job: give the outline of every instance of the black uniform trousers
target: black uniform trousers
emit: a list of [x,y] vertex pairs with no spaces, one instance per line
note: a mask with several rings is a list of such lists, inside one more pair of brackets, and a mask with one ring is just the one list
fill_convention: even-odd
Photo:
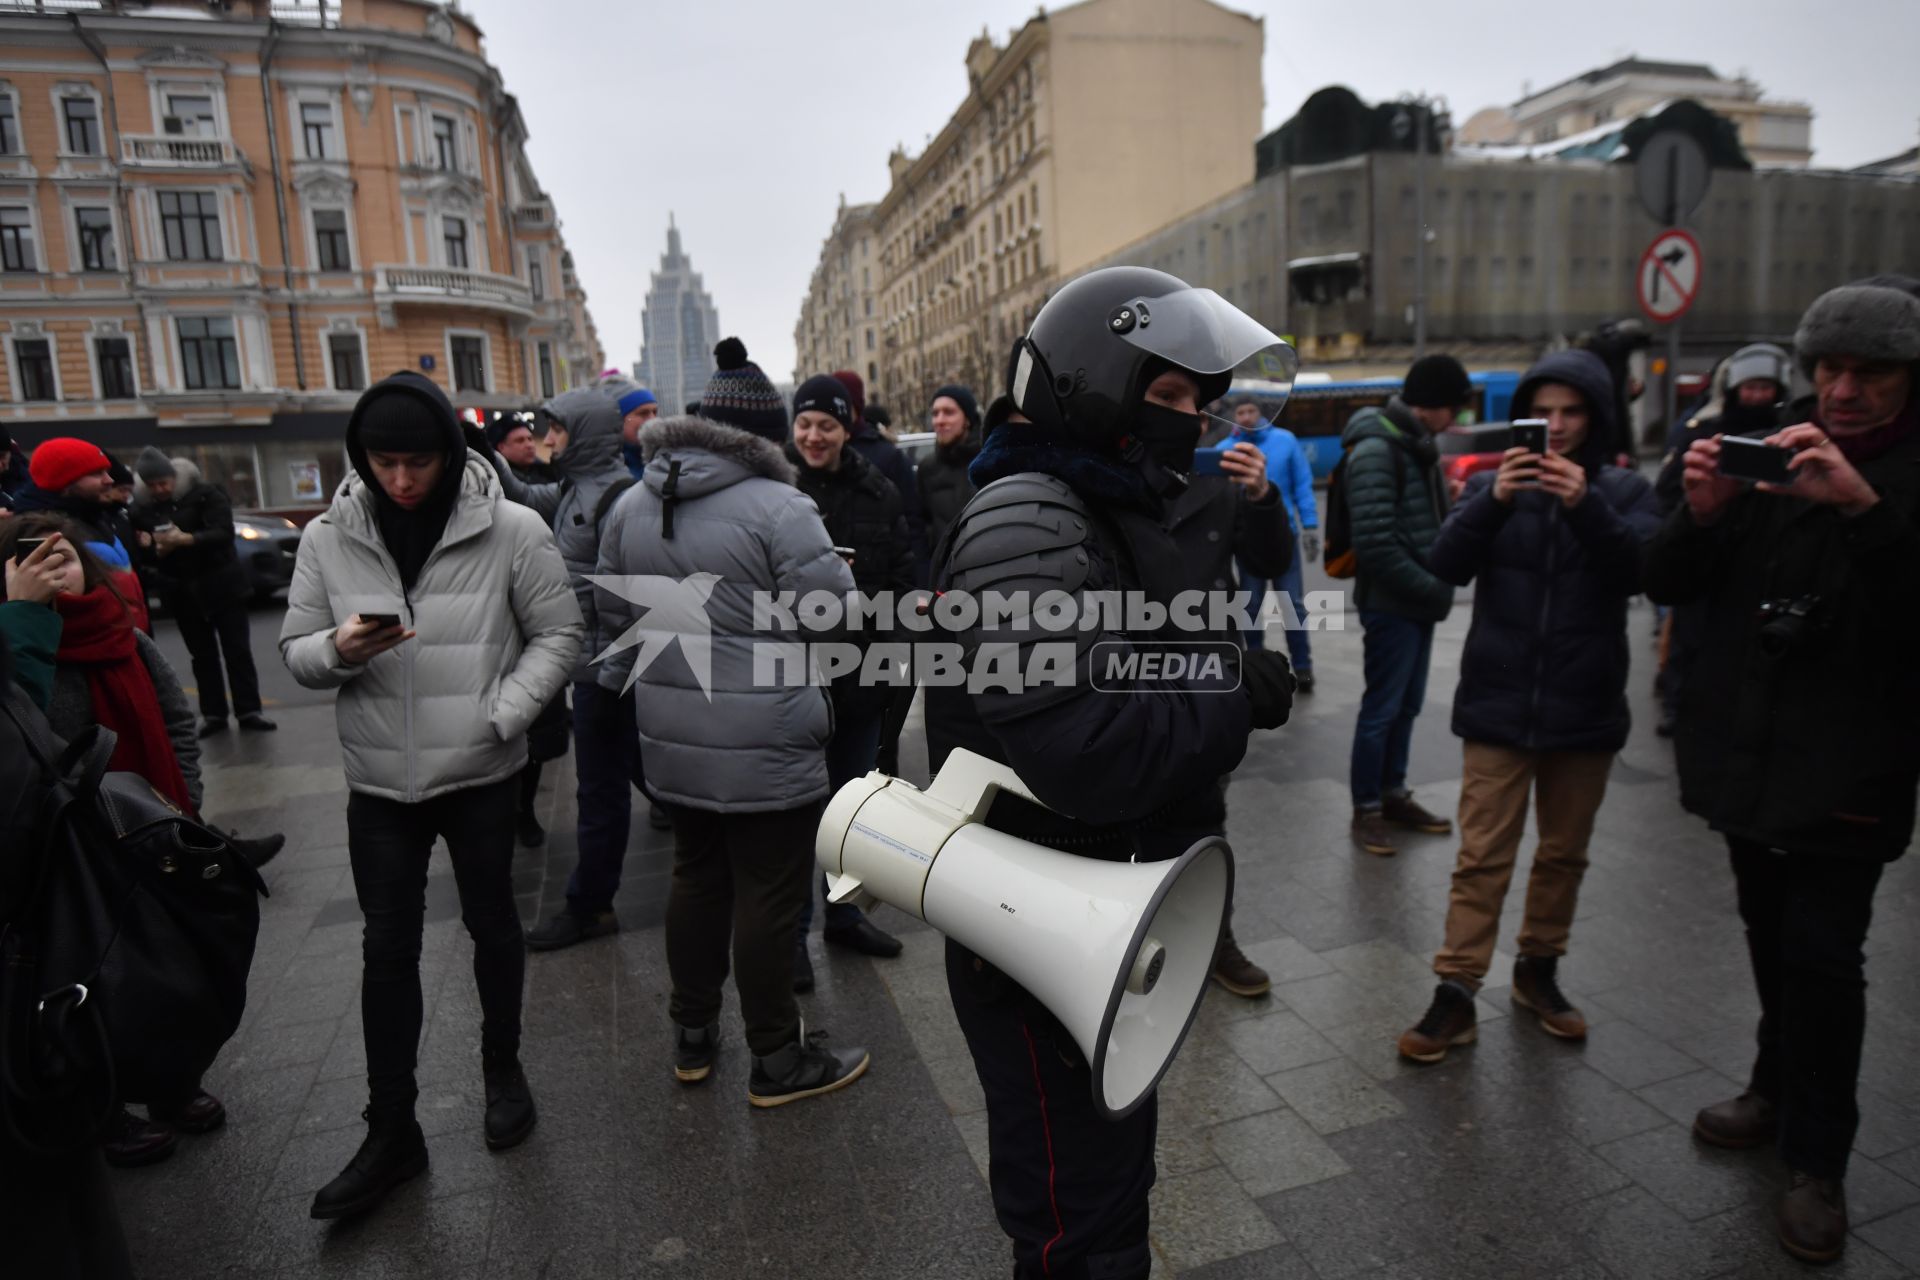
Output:
[[1777,851],[1755,842],[1729,837],[1728,842],[1762,1015],[1750,1090],[1775,1104],[1781,1114],[1780,1151],[1789,1168],[1822,1178],[1843,1179],[1859,1120],[1856,1092],[1866,1020],[1864,946],[1883,863]]

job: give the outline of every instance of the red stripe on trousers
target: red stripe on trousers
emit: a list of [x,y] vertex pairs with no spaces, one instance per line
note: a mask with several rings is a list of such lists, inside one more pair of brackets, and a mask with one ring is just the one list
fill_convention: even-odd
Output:
[[1051,1248],[1064,1237],[1064,1228],[1055,1194],[1055,1166],[1044,1086],[1042,1082],[1035,1043],[1029,1027],[1023,1021],[1022,1028],[1028,1045],[1037,1096],[1038,1095],[1048,1162],[1048,1188],[1049,1200],[1056,1226],[1056,1235],[1043,1246],[1042,1257],[1043,1274],[1051,1275],[1049,1255]]

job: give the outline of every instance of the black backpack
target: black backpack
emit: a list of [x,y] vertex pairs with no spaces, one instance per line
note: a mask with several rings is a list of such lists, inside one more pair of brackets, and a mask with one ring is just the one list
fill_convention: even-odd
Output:
[[0,811],[10,835],[0,863],[0,1129],[14,1144],[37,1151],[71,1149],[95,1142],[120,1102],[186,1100],[241,1021],[265,885],[224,836],[183,813],[138,775],[107,770],[116,737],[97,725],[63,745],[23,690],[7,681],[0,707],[0,757],[12,761],[0,782]]

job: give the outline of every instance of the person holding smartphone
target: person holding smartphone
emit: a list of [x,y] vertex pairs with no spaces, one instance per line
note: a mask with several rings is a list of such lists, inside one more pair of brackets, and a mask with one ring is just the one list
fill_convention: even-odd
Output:
[[1880,875],[1911,843],[1920,775],[1920,672],[1910,651],[1920,601],[1920,298],[1900,288],[1869,284],[1832,289],[1809,306],[1795,336],[1796,359],[1816,390],[1812,419],[1776,431],[1763,443],[1786,452],[1787,482],[1747,482],[1726,473],[1727,439],[1697,439],[1684,455],[1684,505],[1668,518],[1652,548],[1645,587],[1655,602],[1699,605],[1704,613],[1698,653],[1685,682],[1675,743],[1683,805],[1726,839],[1759,1002],[1758,1052],[1745,1091],[1697,1113],[1693,1134],[1708,1145],[1737,1148],[1777,1145],[1791,1178],[1776,1206],[1775,1228],[1782,1247],[1803,1261],[1831,1262],[1845,1249],[1848,1227],[1844,1182],[1859,1115],[1856,1091],[1866,1020],[1864,947]]
[[[1614,757],[1629,736],[1627,603],[1640,591],[1644,546],[1659,526],[1660,510],[1647,480],[1612,463],[1614,397],[1606,365],[1589,351],[1569,350],[1546,355],[1523,376],[1512,400],[1517,439],[1496,472],[1472,476],[1428,555],[1430,570],[1454,587],[1477,583],[1453,712],[1453,730],[1465,743],[1458,824],[1461,840],[1450,891],[1443,945],[1433,961],[1439,984],[1427,1013],[1397,1043],[1403,1058],[1433,1063],[1476,1037],[1475,997],[1488,973],[1531,798],[1540,837],[1527,890],[1510,997],[1556,1038],[1584,1040],[1588,1024],[1558,986],[1558,963],[1567,951],[1591,833]],[[1521,431],[1528,419],[1545,421],[1536,432]]]
[[505,498],[490,462],[469,452],[450,402],[431,380],[407,371],[372,386],[355,405],[345,436],[353,471],[326,513],[309,524],[301,541],[279,644],[288,668],[302,686],[338,690],[336,712],[348,785],[348,839],[354,887],[364,916],[362,1010],[369,1087],[368,1136],[343,1172],[318,1192],[310,1213],[321,1220],[372,1210],[399,1183],[425,1170],[428,1152],[415,1113],[415,1064],[424,1016],[419,968],[428,863],[437,839],[447,844],[467,930],[481,1009],[486,1145],[494,1151],[519,1144],[535,1126],[535,1106],[518,1058],[525,952],[511,876],[519,775],[527,759],[526,728],[565,684],[586,629],[556,545],[541,516]]

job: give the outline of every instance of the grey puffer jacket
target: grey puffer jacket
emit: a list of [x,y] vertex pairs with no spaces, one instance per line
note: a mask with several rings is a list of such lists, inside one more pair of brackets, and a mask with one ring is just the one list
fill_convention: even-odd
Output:
[[585,578],[595,570],[601,534],[595,518],[609,489],[634,483],[622,457],[622,417],[615,402],[597,389],[579,389],[559,394],[543,407],[568,430],[568,445],[547,464],[558,477],[556,484],[527,483],[496,455],[492,458],[506,497],[538,511],[550,523],[586,626],[586,642],[570,679],[576,682],[592,682],[596,675],[590,662],[611,637],[599,634],[595,610],[595,591]]
[[[634,644],[608,656],[598,675],[602,686],[621,690],[642,651],[649,657],[636,679],[638,728],[649,788],[661,801],[709,811],[746,812],[789,810],[819,799],[829,790],[824,750],[833,728],[828,696],[801,649],[804,634],[755,627],[755,593],[830,591],[843,599],[855,588],[851,569],[837,554],[813,501],[793,487],[794,473],[778,446],[744,431],[695,417],[651,423],[641,437],[647,465],[641,482],[619,498],[606,520],[598,568],[599,575],[648,575],[651,581],[600,586],[599,614],[605,635],[616,643],[631,623],[652,620],[659,630],[635,629]],[[709,661],[705,690],[696,671],[702,655]],[[806,672],[807,684],[787,684],[788,672]],[[756,653],[773,675],[756,679]]]
[[[526,728],[563,685],[579,653],[584,627],[551,534],[536,514],[505,499],[487,460],[468,452],[458,498],[441,536],[409,593],[377,526],[373,494],[358,473],[349,474],[326,513],[308,525],[302,538],[280,639],[281,653],[296,681],[311,689],[339,687],[336,714],[350,789],[408,803],[509,778],[527,762]],[[334,628],[361,612],[398,612],[415,637],[357,667],[343,663],[334,645]]]
[[[135,629],[136,650],[151,679],[163,721],[192,804],[197,811],[203,803],[203,787],[195,712],[174,670],[153,639]],[[86,669],[76,665],[56,665],[51,697],[45,711],[50,724],[60,737],[70,740],[96,721]]]

